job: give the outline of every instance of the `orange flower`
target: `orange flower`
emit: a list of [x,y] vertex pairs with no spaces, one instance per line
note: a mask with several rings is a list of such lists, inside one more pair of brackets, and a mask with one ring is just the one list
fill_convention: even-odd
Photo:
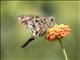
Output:
[[68,26],[68,25],[61,24],[59,25],[54,25],[54,27],[49,29],[48,29],[47,34],[46,38],[47,36],[47,41],[53,41],[57,39],[60,39],[64,37],[69,34],[70,34],[70,30],[71,30]]

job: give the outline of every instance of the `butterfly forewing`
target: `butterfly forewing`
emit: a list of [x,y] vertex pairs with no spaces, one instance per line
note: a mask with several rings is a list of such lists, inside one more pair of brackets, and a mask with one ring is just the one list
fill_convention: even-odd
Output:
[[43,35],[45,33],[43,32],[47,32],[45,31],[53,25],[52,21],[54,21],[54,17],[50,17],[36,16],[28,16],[22,15],[24,16],[20,16],[19,15],[18,20],[21,24],[23,24],[31,31],[33,36],[37,35],[39,31],[39,35]]

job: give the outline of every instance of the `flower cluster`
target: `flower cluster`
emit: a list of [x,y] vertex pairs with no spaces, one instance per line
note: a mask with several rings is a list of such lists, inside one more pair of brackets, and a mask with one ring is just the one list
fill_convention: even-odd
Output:
[[71,30],[68,26],[68,25],[61,24],[59,25],[54,25],[54,27],[49,29],[48,29],[47,34],[46,38],[47,36],[47,41],[53,41],[57,39],[60,39],[64,37],[69,34],[70,34],[70,30]]

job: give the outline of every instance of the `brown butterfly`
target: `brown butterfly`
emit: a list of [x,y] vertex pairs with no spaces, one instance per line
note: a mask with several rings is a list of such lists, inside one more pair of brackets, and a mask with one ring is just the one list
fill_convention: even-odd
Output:
[[28,39],[28,41],[23,45],[21,46],[24,47],[26,46],[37,37],[40,36],[44,36],[48,28],[52,27],[55,23],[55,21],[54,23],[55,18],[51,16],[50,17],[38,16],[29,15],[25,16],[27,15],[21,15],[23,16],[18,16],[18,21],[22,24],[23,24],[31,31],[32,35],[30,39]]

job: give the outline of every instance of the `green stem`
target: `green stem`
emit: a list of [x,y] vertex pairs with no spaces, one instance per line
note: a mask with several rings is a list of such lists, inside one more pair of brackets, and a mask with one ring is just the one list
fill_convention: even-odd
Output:
[[68,57],[64,47],[63,46],[62,42],[59,38],[59,42],[63,52],[65,59],[66,60],[68,60]]

